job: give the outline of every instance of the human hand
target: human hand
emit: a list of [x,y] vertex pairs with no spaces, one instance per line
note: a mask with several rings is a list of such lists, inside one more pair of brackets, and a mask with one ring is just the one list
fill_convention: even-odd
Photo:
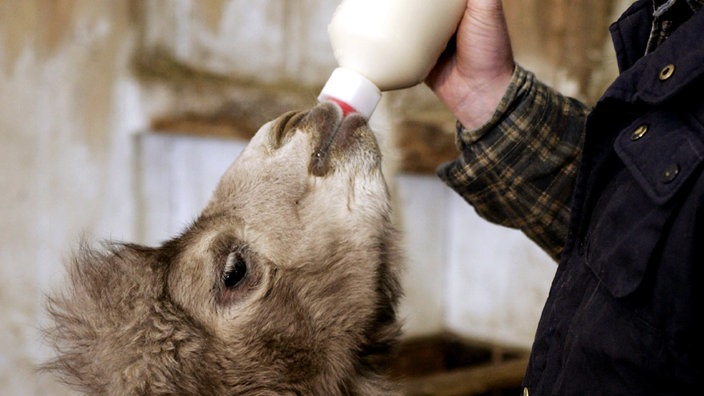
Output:
[[514,61],[501,0],[468,0],[466,9],[455,36],[454,41],[450,43],[426,79],[426,83],[449,108],[458,120],[467,128],[476,128],[489,120],[504,94],[514,69]]

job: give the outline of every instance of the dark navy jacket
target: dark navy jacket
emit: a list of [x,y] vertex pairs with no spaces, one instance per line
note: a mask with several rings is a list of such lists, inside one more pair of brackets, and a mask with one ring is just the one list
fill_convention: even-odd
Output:
[[652,18],[652,0],[643,0],[634,4],[611,28],[621,74],[600,100],[587,120],[585,146],[574,198],[572,220],[566,246],[538,328],[524,385],[529,395],[678,395],[696,393],[704,380],[704,273],[704,12],[698,12],[652,53],[644,56]]

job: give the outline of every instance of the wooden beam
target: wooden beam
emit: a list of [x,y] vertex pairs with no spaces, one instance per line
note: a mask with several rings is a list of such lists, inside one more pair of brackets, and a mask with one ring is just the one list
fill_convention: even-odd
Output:
[[508,360],[501,363],[490,363],[479,366],[454,370],[450,372],[438,374],[402,381],[403,394],[409,396],[425,396],[429,395],[438,396],[467,396],[481,394],[494,390],[520,388],[528,361],[528,357]]

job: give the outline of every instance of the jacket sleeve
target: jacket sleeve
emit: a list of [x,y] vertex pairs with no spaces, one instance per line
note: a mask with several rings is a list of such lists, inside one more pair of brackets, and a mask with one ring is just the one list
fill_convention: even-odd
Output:
[[516,65],[511,82],[499,106],[490,120],[478,129],[468,130],[458,122],[456,140],[462,155],[454,161],[441,165],[437,172],[440,178],[473,206],[480,216],[494,223],[521,230],[557,261],[565,244],[570,214],[570,201],[576,178],[584,135],[584,124],[590,108],[577,100],[563,96],[537,80],[533,74]]

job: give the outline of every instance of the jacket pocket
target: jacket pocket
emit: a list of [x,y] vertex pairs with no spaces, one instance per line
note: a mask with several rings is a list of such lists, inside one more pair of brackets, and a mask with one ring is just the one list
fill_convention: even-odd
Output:
[[606,186],[594,210],[588,236],[587,264],[602,284],[616,298],[624,297],[634,292],[642,282],[651,259],[666,228],[667,221],[676,206],[673,199],[684,187],[690,177],[700,166],[704,158],[704,145],[700,138],[700,126],[684,124],[682,120],[659,113],[642,117],[620,133],[614,144],[614,150],[623,167]]

